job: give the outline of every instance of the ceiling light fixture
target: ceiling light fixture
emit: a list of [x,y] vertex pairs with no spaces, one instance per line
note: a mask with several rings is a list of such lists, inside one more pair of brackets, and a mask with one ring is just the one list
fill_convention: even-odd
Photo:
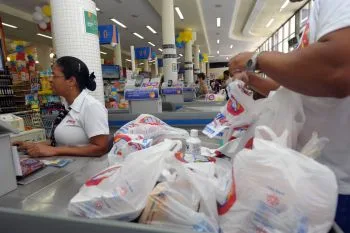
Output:
[[184,17],[179,7],[175,7],[175,9],[178,15],[181,20],[184,20]]
[[139,65],[144,65],[144,63],[140,63]]
[[183,57],[182,53],[181,55],[180,53],[179,56]]
[[39,64],[39,61],[35,61],[36,64]]
[[106,55],[108,53],[101,51],[100,52],[101,54]]
[[230,45],[230,49],[234,48],[233,47],[233,45]]
[[151,42],[148,42],[148,44],[152,45],[154,47],[156,45]]
[[114,18],[111,18],[110,20],[115,23],[124,28],[126,28],[128,27]]
[[146,28],[148,28],[153,34],[157,34],[157,33],[151,26],[147,25]]
[[49,57],[52,59],[56,56],[55,55],[54,53],[50,53]]
[[200,48],[199,50],[199,54],[201,52]]
[[220,28],[221,26],[221,18],[219,17],[216,18],[217,27]]
[[10,62],[11,60],[11,58],[9,57],[7,57],[7,61]]
[[160,47],[158,50],[162,52],[163,52],[163,51]]
[[3,22],[2,25],[4,25],[4,26],[16,29],[19,27],[9,24]]
[[280,9],[280,13],[281,12],[288,6],[290,0],[286,0]]
[[218,40],[217,38],[217,44],[221,43],[220,42],[219,38]]
[[37,33],[38,36],[44,37],[50,39],[52,39],[52,36],[44,35],[46,34]]
[[208,58],[212,58],[215,57],[211,55],[209,56],[208,57]]
[[130,59],[126,59],[126,61],[131,62],[131,60]]
[[226,60],[229,60],[229,57],[226,57]]
[[266,24],[266,28],[269,28],[271,26],[275,19],[273,18]]
[[100,8],[96,7],[96,11],[99,12],[100,10]]
[[220,51],[218,49],[217,54],[220,54]]
[[144,37],[139,34],[135,32],[133,34],[139,38],[142,39],[144,39]]

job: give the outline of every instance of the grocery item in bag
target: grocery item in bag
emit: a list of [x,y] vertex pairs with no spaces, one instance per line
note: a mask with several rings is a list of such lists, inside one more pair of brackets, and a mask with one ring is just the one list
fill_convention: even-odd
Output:
[[222,217],[220,222],[223,229],[224,233],[245,232],[286,233],[290,232],[327,233],[330,229],[334,220],[337,201],[337,185],[334,173],[327,167],[297,152],[277,143],[256,138],[252,150],[243,149],[234,160],[234,174],[237,198],[235,203],[228,213]]
[[167,157],[172,157],[176,152],[180,150],[182,146],[180,141],[165,140],[165,141],[140,151],[134,152],[133,155],[128,157],[121,163],[110,167],[93,177],[84,184],[76,195],[71,200],[68,208],[72,213],[89,218],[105,218],[129,221],[136,219],[138,217],[145,206],[148,196],[152,191],[164,167],[164,162]]
[[146,114],[142,114],[134,120],[128,123],[122,127],[115,133],[114,138],[114,144],[112,150],[109,152],[108,157],[110,165],[123,161],[129,154],[135,151],[142,150],[158,143],[164,141],[164,139],[185,139],[189,137],[188,131],[181,129],[172,127],[168,125],[162,121],[158,118],[154,116]]
[[204,134],[211,138],[217,136],[227,128],[231,129],[242,126],[249,125],[253,121],[255,114],[254,115],[255,107],[255,102],[253,98],[253,93],[245,88],[245,84],[240,80],[235,80],[234,82],[230,83],[228,87],[227,87],[229,99],[226,105],[222,108],[221,112],[217,115],[213,121],[207,125],[203,131]]

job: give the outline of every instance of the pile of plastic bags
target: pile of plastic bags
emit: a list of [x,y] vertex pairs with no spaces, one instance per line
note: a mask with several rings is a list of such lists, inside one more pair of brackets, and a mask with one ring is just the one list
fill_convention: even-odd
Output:
[[254,232],[265,233],[317,233],[328,233],[333,223],[337,201],[337,186],[335,176],[331,170],[312,159],[318,156],[328,140],[324,138],[318,138],[316,132],[306,145],[297,145],[297,138],[305,119],[299,96],[285,89],[280,89],[264,100],[256,102],[240,81],[234,81],[229,88],[230,100],[218,116],[202,131],[210,137],[224,137],[227,143],[212,153],[202,147],[202,155],[190,156],[184,153],[183,140],[189,136],[185,130],[173,128],[152,115],[142,115],[135,120],[122,127],[115,135],[115,144],[109,156],[111,166],[87,181],[69,204],[69,210],[77,215],[92,218],[104,218],[142,223],[164,228],[190,231],[220,233]]

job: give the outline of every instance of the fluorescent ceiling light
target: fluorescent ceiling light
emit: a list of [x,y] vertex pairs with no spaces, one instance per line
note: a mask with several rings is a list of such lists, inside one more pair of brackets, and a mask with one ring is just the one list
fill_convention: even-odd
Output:
[[162,52],[163,51],[160,47],[158,50]]
[[219,17],[216,18],[217,24],[218,29],[220,26],[221,28],[221,18]]
[[35,61],[36,64],[39,64],[39,61]]
[[184,18],[184,17],[179,7],[175,7],[175,9],[180,19],[183,20]]
[[127,28],[124,24],[113,18],[110,19],[110,20],[122,27],[125,28]]
[[229,60],[229,57],[226,57],[226,60]]
[[144,65],[144,63],[140,63],[139,65]]
[[139,38],[142,39],[144,39],[144,37],[139,34],[135,32],[133,34]]
[[130,59],[126,59],[126,61],[131,62],[131,60]]
[[201,52],[200,48],[199,50],[199,54]]
[[99,12],[100,10],[100,8],[96,7],[96,11]]
[[148,42],[150,45],[154,46],[156,45],[151,42]]
[[220,42],[219,38],[218,40],[217,38],[217,44],[221,43]]
[[9,57],[7,57],[7,61],[10,62],[11,60],[11,58]]
[[270,27],[274,21],[276,19],[272,18],[266,25],[266,28]]
[[100,53],[105,55],[106,54],[108,53],[101,51],[100,52]]
[[43,37],[47,38],[52,39],[52,37],[44,34],[38,33],[37,34],[37,35]]
[[207,57],[210,58],[215,57],[211,55],[209,56]]
[[151,26],[147,25],[146,28],[148,28],[152,33],[156,34],[157,33]]
[[218,50],[217,53],[218,54],[221,52]]
[[3,22],[2,25],[12,28],[16,29],[19,27],[9,24]]
[[230,45],[230,49],[234,48],[233,47],[233,45]]
[[179,56],[183,57],[182,53],[181,55],[180,53]]
[[227,54],[223,54],[219,56],[223,57],[231,57],[233,55]]
[[281,12],[286,8],[289,3],[290,0],[286,0],[280,9],[280,13]]
[[50,53],[49,57],[52,59],[56,56],[55,55],[54,53]]

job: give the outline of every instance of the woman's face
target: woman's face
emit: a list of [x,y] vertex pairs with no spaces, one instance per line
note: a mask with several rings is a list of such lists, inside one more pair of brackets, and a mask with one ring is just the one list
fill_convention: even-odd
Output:
[[53,69],[52,88],[54,93],[59,96],[65,96],[65,94],[69,88],[67,80],[65,78],[63,73],[61,69],[58,65],[54,65]]

